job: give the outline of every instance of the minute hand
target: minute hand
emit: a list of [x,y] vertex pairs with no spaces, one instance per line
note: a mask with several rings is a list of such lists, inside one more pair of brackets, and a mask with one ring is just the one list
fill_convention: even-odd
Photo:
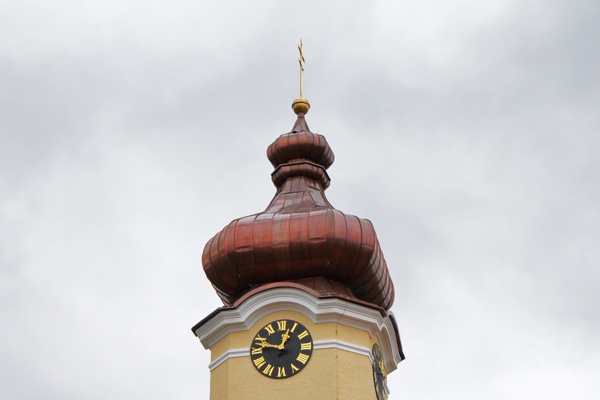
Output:
[[282,336],[282,341],[280,345],[276,347],[280,350],[282,350],[284,349],[284,345],[286,341],[290,338],[289,331],[289,329],[287,329],[287,330]]

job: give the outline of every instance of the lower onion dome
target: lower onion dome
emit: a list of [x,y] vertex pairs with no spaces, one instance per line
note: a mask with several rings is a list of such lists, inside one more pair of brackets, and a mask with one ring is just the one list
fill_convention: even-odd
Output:
[[333,208],[325,198],[324,191],[330,183],[326,170],[333,161],[333,153],[323,136],[310,133],[301,112],[292,132],[281,136],[269,148],[269,158],[275,167],[272,178],[278,190],[273,200],[264,212],[234,220],[206,244],[202,259],[205,272],[223,302],[227,305],[232,304],[247,292],[262,285],[277,282],[302,282],[310,278],[323,278],[329,281],[328,290],[336,291],[343,296],[350,296],[374,304],[387,310],[391,307],[394,299],[394,290],[387,266],[373,227],[370,221],[346,214]]

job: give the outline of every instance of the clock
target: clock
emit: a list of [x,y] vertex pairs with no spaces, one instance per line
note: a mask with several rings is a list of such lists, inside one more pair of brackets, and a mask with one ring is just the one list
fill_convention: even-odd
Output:
[[252,341],[250,349],[250,354],[251,360],[255,368],[263,375],[270,378],[279,379],[284,379],[294,376],[302,370],[307,364],[311,358],[313,347],[312,337],[308,330],[300,323],[296,321],[288,319],[280,319],[272,322],[266,325],[258,331]]
[[373,364],[372,364],[374,384],[377,397],[377,400],[387,400],[387,378],[384,370],[381,352],[379,345],[375,343],[372,348],[372,353]]

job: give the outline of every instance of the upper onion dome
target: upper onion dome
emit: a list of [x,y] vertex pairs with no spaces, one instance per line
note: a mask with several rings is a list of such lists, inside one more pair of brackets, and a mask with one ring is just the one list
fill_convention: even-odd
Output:
[[231,305],[247,292],[262,285],[280,282],[294,282],[311,288],[322,294],[353,298],[374,304],[388,310],[394,301],[394,288],[371,221],[346,214],[333,208],[324,195],[324,191],[329,185],[330,179],[326,171],[334,162],[334,155],[324,136],[310,132],[304,117],[309,107],[306,99],[300,98],[295,101],[293,107],[298,117],[291,132],[281,135],[268,147],[267,155],[275,169],[271,176],[278,192],[264,212],[240,218],[233,221],[206,243],[202,259],[205,272],[219,296],[226,305]]

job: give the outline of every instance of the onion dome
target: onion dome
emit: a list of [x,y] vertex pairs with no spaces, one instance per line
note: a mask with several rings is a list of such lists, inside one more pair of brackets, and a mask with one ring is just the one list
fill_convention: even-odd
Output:
[[294,101],[293,108],[298,117],[291,132],[279,136],[267,149],[267,155],[274,168],[271,178],[278,191],[265,211],[234,220],[205,244],[202,260],[205,273],[225,305],[232,305],[246,293],[261,286],[276,283],[295,283],[327,296],[336,296],[368,302],[387,310],[391,307],[394,299],[394,290],[387,266],[374,229],[370,221],[334,209],[325,197],[324,192],[331,182],[326,170],[334,163],[334,154],[324,136],[310,132],[304,117],[309,108],[307,99],[299,98]]

